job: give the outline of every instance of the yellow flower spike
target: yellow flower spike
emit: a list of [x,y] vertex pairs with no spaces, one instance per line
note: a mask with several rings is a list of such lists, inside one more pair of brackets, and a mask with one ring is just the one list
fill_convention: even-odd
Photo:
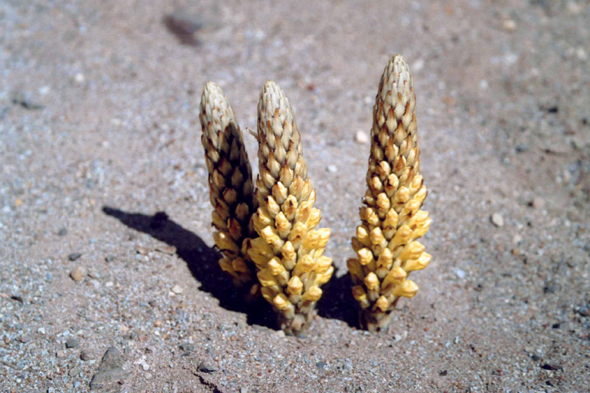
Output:
[[[334,271],[330,259],[322,255],[331,231],[324,229],[315,229],[321,218],[321,212],[313,207],[316,197],[311,181],[307,178],[307,166],[302,154],[301,137],[296,125],[293,111],[286,96],[275,83],[268,81],[261,92],[258,108],[257,138],[259,143],[258,153],[260,174],[257,180],[256,200],[260,206],[252,218],[252,225],[259,237],[250,242],[248,253],[260,271],[257,276],[261,284],[264,298],[272,304],[279,317],[280,324],[285,333],[300,336],[305,335],[313,318],[315,304],[321,296],[322,292],[319,286],[329,280]],[[266,288],[273,288],[272,296]],[[260,242],[266,243],[266,249]]]
[[371,131],[371,144],[368,170],[366,178],[367,190],[363,199],[364,207],[360,209],[361,224],[352,240],[352,247],[357,254],[357,259],[348,259],[347,264],[354,284],[353,293],[361,308],[361,325],[371,331],[379,331],[386,328],[399,297],[413,297],[419,288],[407,278],[409,273],[426,267],[432,258],[416,240],[428,231],[431,221],[426,212],[419,210],[428,194],[420,170],[420,151],[417,142],[416,101],[413,89],[413,81],[407,64],[401,55],[395,55],[388,63],[381,78],[373,110],[373,125]]
[[242,135],[235,114],[221,88],[213,82],[207,82],[201,97],[199,117],[202,129],[201,141],[205,152],[205,159],[209,174],[209,182],[210,200],[213,207],[212,221],[216,231],[213,239],[223,255],[219,266],[232,276],[235,285],[244,288],[245,293],[250,293],[254,287],[258,285],[255,281],[255,266],[249,255],[241,252],[245,243],[252,237],[256,235],[252,226],[250,226],[251,213],[256,210],[257,204],[253,194],[252,174]]

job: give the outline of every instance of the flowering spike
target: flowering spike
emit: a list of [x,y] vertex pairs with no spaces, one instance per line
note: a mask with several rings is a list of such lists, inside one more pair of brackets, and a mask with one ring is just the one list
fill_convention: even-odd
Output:
[[259,237],[253,241],[249,252],[258,267],[264,268],[264,272],[258,274],[265,299],[271,303],[278,314],[281,327],[286,333],[301,336],[305,335],[311,322],[315,305],[323,293],[319,286],[329,280],[334,271],[331,259],[322,255],[330,234],[330,229],[315,229],[321,218],[320,210],[313,208],[315,192],[307,175],[307,166],[302,154],[301,137],[296,125],[293,110],[286,96],[276,83],[268,80],[261,93],[258,108],[258,141],[259,175],[257,181],[256,199],[260,206],[254,214],[252,221]]
[[253,196],[253,185],[251,169],[241,133],[235,114],[221,88],[213,82],[208,82],[203,91],[200,106],[200,120],[203,132],[201,139],[204,148],[206,161],[209,172],[209,181],[210,199],[213,206],[212,222],[216,230],[214,237],[215,243],[224,256],[219,262],[222,269],[230,274],[236,286],[245,287],[248,293],[253,294],[257,292],[258,285],[255,280],[255,266],[247,252],[247,239],[256,235],[250,224],[251,215],[257,206]]
[[431,260],[431,256],[424,252],[424,247],[415,240],[424,235],[430,226],[430,219],[427,212],[419,210],[427,194],[420,171],[420,151],[417,144],[416,101],[408,65],[402,56],[398,55],[391,58],[382,75],[373,111],[374,119],[371,133],[372,141],[367,178],[367,192],[364,199],[365,206],[360,209],[361,225],[357,227],[356,237],[351,241],[358,258],[348,260],[348,267],[354,283],[353,295],[360,305],[362,325],[370,331],[380,331],[388,326],[391,313],[400,297],[413,297],[419,289],[415,283],[407,279],[411,272],[425,268]]

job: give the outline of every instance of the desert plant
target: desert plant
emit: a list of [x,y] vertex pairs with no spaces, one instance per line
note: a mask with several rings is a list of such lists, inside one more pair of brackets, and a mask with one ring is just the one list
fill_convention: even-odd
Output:
[[257,276],[262,286],[261,291],[263,296],[278,312],[280,325],[287,334],[300,336],[305,335],[311,322],[315,305],[322,295],[321,285],[327,282],[333,274],[332,260],[322,254],[330,236],[330,229],[315,229],[321,218],[320,210],[313,207],[316,195],[307,174],[307,166],[302,154],[301,137],[296,125],[293,110],[286,96],[276,83],[268,81],[261,92],[258,108],[257,138],[259,143],[259,173],[255,195],[259,207],[252,218],[253,226],[259,236],[251,241],[248,252],[258,271]]
[[240,129],[237,122],[235,114],[221,88],[213,82],[208,82],[203,90],[200,107],[200,120],[203,132],[201,139],[204,149],[209,176],[208,180],[210,195],[210,201],[213,207],[212,222],[216,230],[214,236],[215,244],[224,256],[219,260],[220,268],[230,274],[235,285],[246,288],[250,295],[255,295],[259,288],[256,278],[256,269],[248,254],[247,248],[249,243],[246,239],[257,236],[250,223],[252,214],[257,206],[253,194],[252,172]]
[[354,283],[353,295],[361,307],[360,317],[361,325],[371,331],[383,330],[389,324],[391,313],[400,297],[412,298],[418,290],[417,284],[407,278],[412,271],[425,269],[432,257],[424,251],[424,246],[416,241],[428,231],[431,221],[427,212],[420,210],[427,194],[420,171],[420,151],[417,142],[416,101],[408,65],[402,56],[397,55],[391,58],[382,75],[373,111],[373,123],[371,131],[371,148],[366,182],[368,187],[364,199],[364,206],[360,208],[361,225],[357,227],[356,235],[352,240],[352,246],[358,257],[347,261],[348,269]]

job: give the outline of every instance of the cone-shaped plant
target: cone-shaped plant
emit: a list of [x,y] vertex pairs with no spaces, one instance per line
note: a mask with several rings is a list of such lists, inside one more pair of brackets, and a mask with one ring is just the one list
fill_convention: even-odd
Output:
[[258,269],[257,276],[262,286],[261,291],[264,298],[271,303],[279,315],[279,321],[285,333],[300,336],[305,335],[311,322],[315,305],[322,295],[321,285],[327,282],[333,274],[332,260],[322,254],[331,233],[329,229],[315,229],[321,218],[320,210],[314,208],[315,192],[307,175],[306,163],[302,155],[301,137],[296,125],[293,111],[286,96],[276,83],[268,81],[261,92],[258,110],[257,136],[259,144],[259,174],[257,181],[256,197],[259,207],[252,218],[252,223],[259,237],[251,241],[248,253]]
[[210,201],[213,207],[212,222],[216,230],[214,237],[215,243],[223,255],[219,262],[221,268],[232,276],[235,285],[246,288],[253,295],[258,291],[259,285],[256,281],[256,269],[248,254],[246,238],[257,236],[250,225],[251,215],[257,207],[253,195],[253,186],[252,173],[242,136],[235,114],[221,88],[213,82],[208,82],[203,91],[200,107],[200,119],[203,133],[201,139],[204,149],[209,178]]
[[420,152],[417,142],[416,101],[413,89],[413,81],[407,64],[402,56],[398,55],[391,58],[382,75],[373,111],[374,118],[371,133],[371,147],[367,177],[368,189],[364,198],[364,206],[360,208],[361,225],[357,227],[356,234],[351,243],[358,257],[347,261],[349,271],[354,282],[353,295],[361,307],[361,325],[371,331],[379,331],[388,326],[391,313],[400,297],[412,298],[418,290],[417,284],[407,278],[412,271],[425,269],[432,257],[424,251],[424,246],[415,240],[427,233],[431,221],[427,212],[420,210],[427,193],[420,171]]

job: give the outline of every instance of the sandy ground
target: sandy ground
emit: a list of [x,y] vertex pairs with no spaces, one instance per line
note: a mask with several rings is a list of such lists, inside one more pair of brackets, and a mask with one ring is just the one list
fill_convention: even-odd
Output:
[[[266,1],[204,2],[3,0],[0,5],[0,392],[88,392],[91,380],[97,390],[131,392],[295,392],[519,391],[584,392],[590,389],[590,8],[588,1],[508,0],[270,2]],[[243,127],[255,129],[258,94],[267,78],[279,82],[295,108],[311,178],[318,193],[318,206],[333,234],[327,250],[338,269],[320,301],[318,316],[307,339],[284,337],[265,305],[246,306],[216,265],[198,113],[199,94],[209,79],[222,85]],[[423,175],[430,192],[425,205],[434,221],[424,243],[434,260],[426,270],[412,276],[421,289],[413,300],[401,302],[389,331],[374,336],[359,330],[345,262],[353,253],[349,242],[359,221],[358,208],[363,193],[369,145],[354,142],[357,130],[370,131],[372,108],[379,79],[390,55],[403,53],[414,74]],[[248,151],[255,160],[256,141],[247,136]],[[185,31],[200,28],[194,37]]]

